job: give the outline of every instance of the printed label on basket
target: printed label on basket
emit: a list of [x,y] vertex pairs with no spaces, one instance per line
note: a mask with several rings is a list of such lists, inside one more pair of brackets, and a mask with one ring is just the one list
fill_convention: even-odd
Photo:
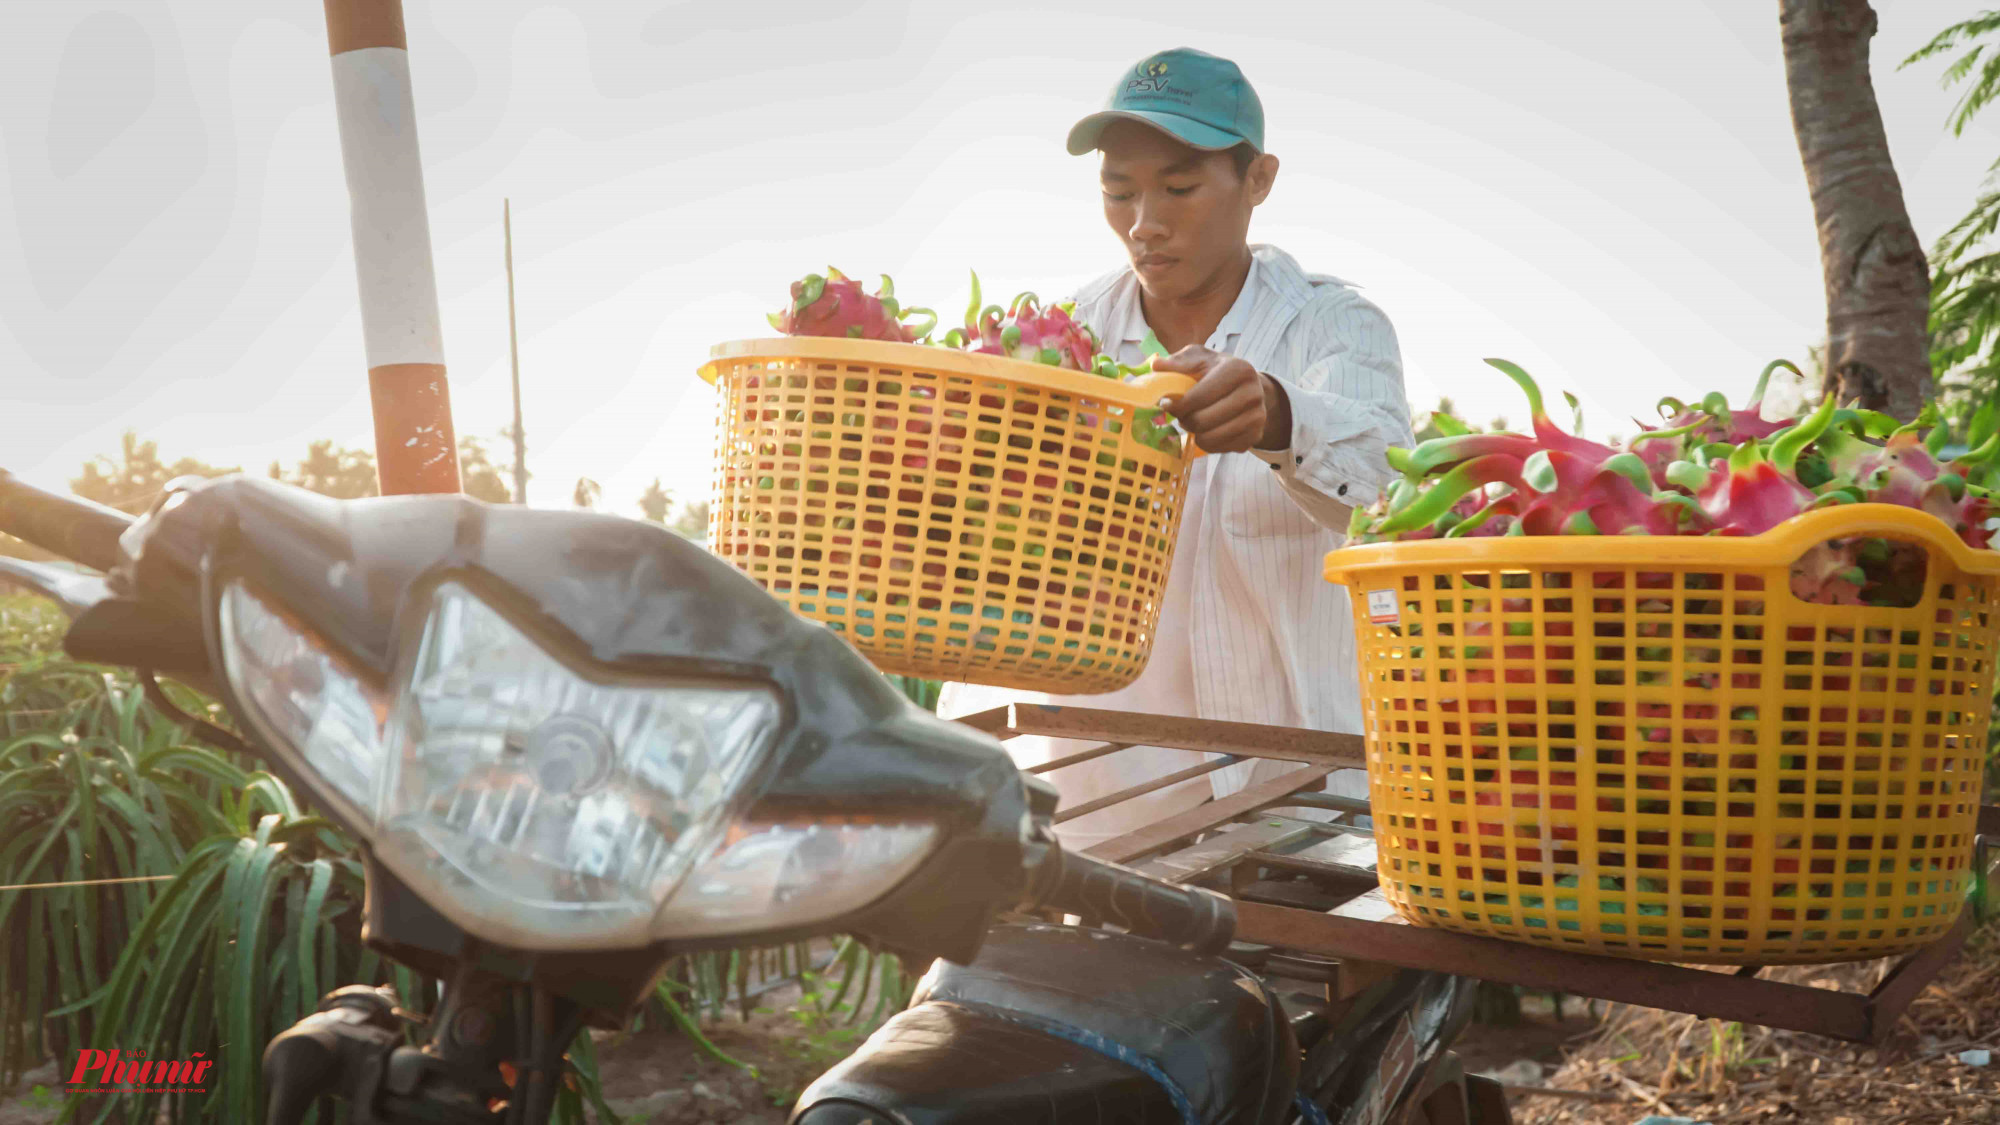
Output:
[[1400,620],[1400,611],[1396,591],[1388,589],[1370,590],[1367,596],[1370,622],[1376,624],[1398,624]]

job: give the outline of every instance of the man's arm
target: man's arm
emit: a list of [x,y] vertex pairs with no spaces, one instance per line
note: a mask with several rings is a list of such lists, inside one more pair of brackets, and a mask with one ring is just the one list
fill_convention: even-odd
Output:
[[1279,483],[1315,522],[1345,533],[1352,508],[1368,506],[1396,475],[1386,462],[1386,449],[1413,444],[1398,341],[1390,321],[1374,304],[1350,290],[1341,289],[1320,298],[1303,315],[1313,315],[1311,351],[1316,360],[1294,381],[1274,380],[1290,402],[1290,429],[1282,446],[1251,449],[1251,453],[1271,465]]
[[1387,447],[1411,445],[1413,439],[1404,392],[1399,349],[1393,327],[1377,307],[1349,289],[1318,295],[1300,316],[1310,317],[1308,354],[1317,358],[1295,381],[1256,372],[1242,360],[1194,347],[1155,362],[1155,369],[1179,371],[1197,377],[1198,385],[1173,403],[1173,413],[1199,445],[1208,452],[1249,452],[1270,465],[1279,484],[1315,522],[1344,533],[1352,507],[1367,506],[1395,475],[1384,459]]

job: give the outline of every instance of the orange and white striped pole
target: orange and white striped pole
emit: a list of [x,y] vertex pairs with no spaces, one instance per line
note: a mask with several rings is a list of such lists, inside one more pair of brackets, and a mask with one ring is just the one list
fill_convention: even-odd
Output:
[[324,0],[343,162],[351,203],[351,220],[376,442],[376,460],[382,494],[459,492],[461,483],[452,423],[401,0]]

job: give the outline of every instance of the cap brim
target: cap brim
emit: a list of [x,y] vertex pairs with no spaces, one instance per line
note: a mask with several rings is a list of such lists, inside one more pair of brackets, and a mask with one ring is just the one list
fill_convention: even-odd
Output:
[[1225,150],[1246,142],[1245,138],[1179,115],[1149,111],[1106,110],[1085,117],[1074,126],[1068,135],[1067,150],[1072,155],[1083,155],[1096,149],[1102,133],[1111,124],[1120,120],[1132,120],[1163,131],[1189,146],[1206,151]]

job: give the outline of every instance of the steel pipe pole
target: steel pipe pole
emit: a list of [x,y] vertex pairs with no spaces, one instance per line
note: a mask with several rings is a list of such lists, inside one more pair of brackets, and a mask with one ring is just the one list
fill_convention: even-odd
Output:
[[413,104],[401,0],[324,0],[343,162],[350,196],[352,230],[375,434],[378,478],[383,495],[460,491],[461,484],[441,336],[437,294]]

